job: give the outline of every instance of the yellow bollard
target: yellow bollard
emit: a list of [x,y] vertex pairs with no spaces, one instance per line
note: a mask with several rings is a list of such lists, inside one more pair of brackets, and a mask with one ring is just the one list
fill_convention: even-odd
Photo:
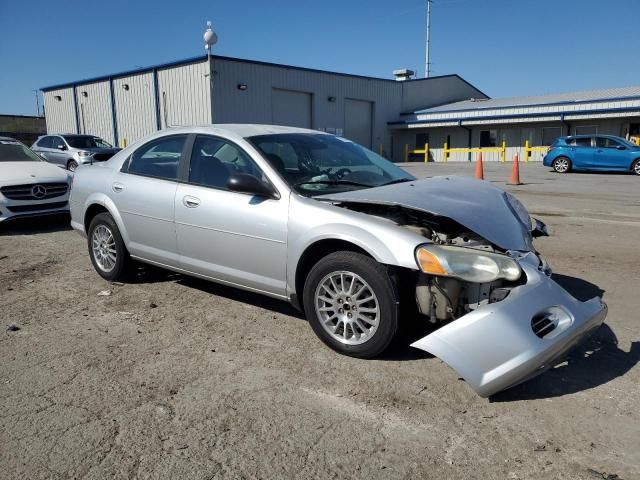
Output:
[[449,154],[448,143],[446,142],[445,141],[443,149],[444,155],[444,161],[447,162],[448,160]]
[[506,141],[504,141],[502,142],[501,153],[501,160],[502,162],[506,162]]
[[528,163],[528,161],[530,154],[530,145],[528,140],[526,140],[525,143],[525,163]]
[[425,143],[424,150],[424,162],[427,163],[428,163],[428,159],[429,145],[428,143]]
[[379,149],[379,154],[380,156],[384,156],[384,149],[382,144],[380,144]]
[[125,138],[123,138],[123,148],[126,148],[127,146],[127,139]]
[[407,163],[408,163],[409,159],[409,149],[408,144],[405,144],[404,149],[404,162]]

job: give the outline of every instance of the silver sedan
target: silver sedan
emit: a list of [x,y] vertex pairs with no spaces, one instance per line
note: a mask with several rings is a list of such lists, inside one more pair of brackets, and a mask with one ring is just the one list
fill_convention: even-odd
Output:
[[89,257],[100,276],[111,281],[126,278],[135,260],[289,301],[303,311],[315,333],[325,344],[344,354],[365,358],[377,357],[393,342],[404,323],[423,322],[432,333],[411,344],[444,359],[481,395],[488,396],[516,384],[557,363],[575,345],[604,321],[607,306],[598,298],[581,303],[550,279],[551,270],[533,246],[533,237],[547,234],[544,224],[531,218],[518,199],[487,182],[457,176],[418,180],[380,156],[348,140],[315,131],[264,125],[220,125],[168,129],[135,143],[104,163],[79,167],[76,173],[70,200],[73,227],[88,238]]

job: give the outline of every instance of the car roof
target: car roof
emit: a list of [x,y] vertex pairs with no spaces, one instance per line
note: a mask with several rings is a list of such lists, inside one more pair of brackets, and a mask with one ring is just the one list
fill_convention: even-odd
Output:
[[306,133],[321,134],[325,132],[302,128],[285,126],[260,124],[211,124],[189,127],[171,127],[178,129],[196,129],[199,131],[208,131],[212,133],[229,133],[246,138],[252,136],[272,134],[299,133]]

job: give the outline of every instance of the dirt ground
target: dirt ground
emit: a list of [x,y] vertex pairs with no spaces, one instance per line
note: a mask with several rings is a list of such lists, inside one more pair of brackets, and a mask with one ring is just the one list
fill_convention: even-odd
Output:
[[[562,283],[581,299],[602,294],[610,307],[607,323],[565,363],[528,382],[488,399],[479,398],[444,362],[407,346],[379,360],[367,361],[340,356],[321,344],[300,315],[283,302],[154,269],[145,270],[134,284],[108,284],[93,271],[83,239],[67,227],[67,220],[19,222],[0,227],[0,478],[328,478],[631,479],[640,478],[640,317],[637,300],[640,282],[640,179],[627,175],[554,175],[539,165],[525,165],[521,171],[525,186],[509,187],[534,213],[551,227],[554,236],[536,241]],[[425,165],[411,164],[406,168],[418,176],[451,173],[471,174],[472,164]],[[508,165],[488,165],[486,178],[504,187]]]

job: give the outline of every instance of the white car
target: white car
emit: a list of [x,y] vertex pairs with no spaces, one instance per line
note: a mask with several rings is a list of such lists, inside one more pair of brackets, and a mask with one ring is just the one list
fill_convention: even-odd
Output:
[[0,223],[13,218],[67,213],[69,209],[68,201],[71,181],[69,174],[57,167],[48,163],[19,141],[6,137],[0,137]]

